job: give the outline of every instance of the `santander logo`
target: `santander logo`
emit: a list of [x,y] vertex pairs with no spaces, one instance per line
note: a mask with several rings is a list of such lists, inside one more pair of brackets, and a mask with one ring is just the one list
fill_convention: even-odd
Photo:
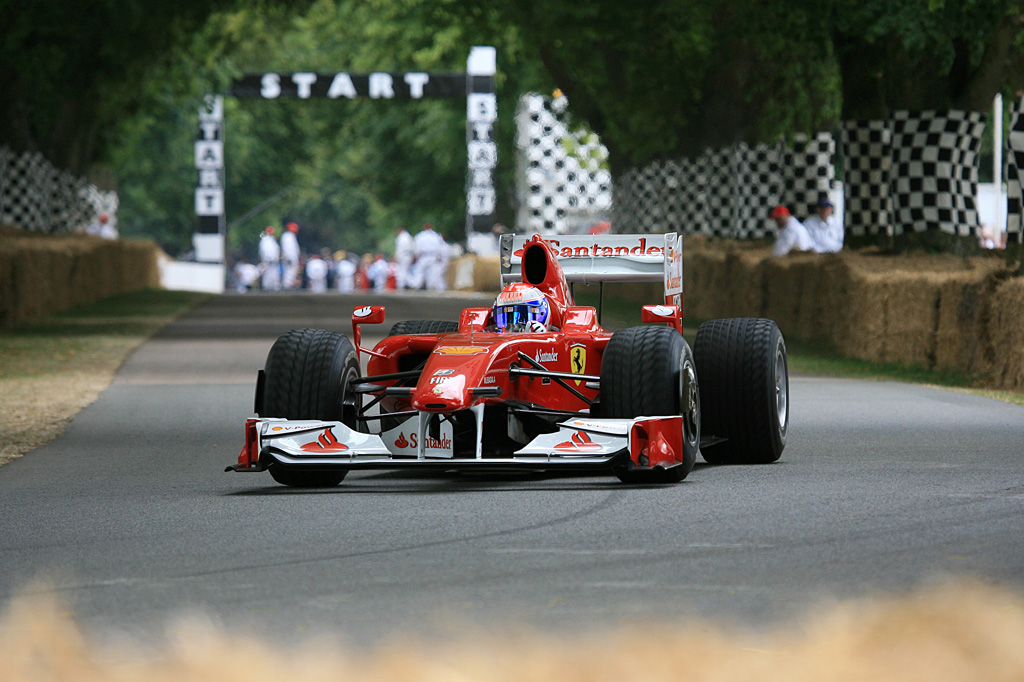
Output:
[[[424,440],[424,449],[429,450],[450,450],[452,447],[452,441],[450,437],[442,436],[439,440],[428,436]],[[399,449],[412,448],[416,448],[418,443],[418,435],[415,433],[410,433],[407,439],[404,433],[400,433],[398,438],[394,441],[394,445]]]
[[587,452],[601,450],[602,446],[592,441],[587,433],[582,431],[576,431],[569,440],[553,446],[555,450],[566,451]]
[[337,440],[331,428],[327,428],[315,441],[302,445],[300,449],[310,452],[339,452],[347,450],[349,448]]
[[[568,246],[562,246],[558,240],[545,240],[556,251],[559,258],[589,258],[641,256],[662,256],[664,250],[661,246],[648,245],[647,237],[641,237],[633,246],[618,244],[611,245],[602,244],[597,241],[591,244],[572,247]],[[521,259],[524,253],[524,246],[514,251],[513,256]]]

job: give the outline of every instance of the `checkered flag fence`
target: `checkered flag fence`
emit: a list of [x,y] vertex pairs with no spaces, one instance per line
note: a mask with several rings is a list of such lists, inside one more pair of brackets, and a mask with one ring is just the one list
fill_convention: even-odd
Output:
[[1024,96],[1010,106],[1010,122],[1008,136],[1008,148],[1005,157],[1005,174],[1007,189],[1007,242],[1020,244],[1024,239],[1024,228],[1021,223],[1024,218]]
[[591,223],[605,219],[612,205],[612,178],[606,167],[607,152],[595,134],[584,131],[571,132],[557,112],[564,103],[564,99],[553,100],[537,94],[527,94],[520,99],[516,116],[520,167],[518,192],[519,204],[517,224],[531,231],[571,232],[578,222]]
[[855,236],[882,235],[892,236],[893,232],[893,208],[890,186],[892,159],[892,130],[888,120],[844,121],[841,130],[844,165],[844,208],[847,234]]
[[987,118],[982,112],[950,111],[895,112],[890,120],[844,122],[842,135],[845,163],[845,202],[848,233],[856,236],[875,235],[894,235],[912,232],[936,231],[964,236],[977,234],[979,223],[976,199],[978,187],[978,155]]
[[812,137],[797,136],[788,144],[750,146],[744,143],[717,150],[708,150],[695,159],[654,162],[641,169],[630,169],[618,179],[615,186],[613,225],[617,233],[653,233],[670,231],[733,238],[763,238],[773,233],[767,218],[771,206],[784,202],[798,214],[808,211],[822,194],[828,193],[835,176],[833,161],[836,146],[832,134],[824,133]]
[[977,160],[987,117],[980,112],[954,111],[929,111],[918,112],[896,111],[893,117],[893,199],[897,229],[901,232],[937,231],[960,236],[977,235],[979,224],[976,200],[978,183]]
[[17,153],[4,146],[0,146],[0,223],[28,230],[54,234],[81,231],[101,213],[107,213],[116,228],[116,214],[118,199],[116,192],[103,192],[87,182],[53,166],[38,152]]

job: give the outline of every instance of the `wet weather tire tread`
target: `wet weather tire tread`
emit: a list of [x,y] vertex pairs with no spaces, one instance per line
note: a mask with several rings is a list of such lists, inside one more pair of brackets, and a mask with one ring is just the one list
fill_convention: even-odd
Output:
[[388,336],[416,334],[435,334],[450,333],[458,331],[458,322],[443,320],[406,320],[394,324],[389,331]]
[[704,435],[725,438],[724,442],[701,448],[706,461],[719,464],[766,463],[776,461],[781,455],[785,442],[787,424],[780,422],[776,393],[775,365],[781,347],[781,361],[785,363],[785,344],[774,321],[760,318],[734,318],[712,320],[701,325],[694,346],[699,383],[702,388],[702,431]]
[[[311,329],[298,329],[286,333],[277,340],[268,355],[265,367],[266,378],[261,416],[300,420],[342,421],[345,416],[342,406],[343,392],[343,377],[354,373],[358,375],[358,360],[351,342],[343,335],[325,330]],[[337,485],[347,473],[343,471],[285,471],[271,467],[270,471],[275,480],[286,485],[302,487],[326,487]]]
[[[607,418],[627,418],[673,414],[680,414],[682,398],[679,394],[679,376],[685,355],[690,356],[685,340],[677,331],[664,326],[641,326],[624,329],[614,333],[603,354],[601,383],[602,387],[600,415]],[[680,481],[689,473],[696,455],[696,446],[693,451],[686,454],[686,463],[672,469],[629,469],[616,472],[621,480],[628,483],[663,483]]]

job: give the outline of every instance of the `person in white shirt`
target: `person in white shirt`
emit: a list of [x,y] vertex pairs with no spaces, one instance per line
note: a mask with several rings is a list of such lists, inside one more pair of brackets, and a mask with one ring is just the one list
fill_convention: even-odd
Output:
[[259,267],[252,263],[249,263],[245,258],[241,258],[236,264],[233,270],[235,289],[238,293],[245,293],[251,291],[260,273]]
[[844,233],[843,227],[834,213],[834,205],[826,198],[822,197],[817,203],[815,208],[816,212],[802,223],[815,244],[814,250],[819,253],[831,253],[840,251],[843,247]]
[[794,217],[786,207],[781,205],[775,207],[770,214],[771,219],[775,222],[779,230],[771,255],[775,257],[783,256],[792,250],[803,251],[813,251],[815,243],[799,220]]
[[319,255],[313,254],[306,263],[305,271],[309,284],[309,288],[312,293],[324,293],[327,289],[327,278],[329,266]]
[[280,248],[275,237],[275,232],[273,226],[267,226],[260,239],[259,246],[259,252],[261,276],[261,288],[266,291],[278,291],[281,287],[280,254]]
[[429,290],[442,291],[446,290],[446,277],[449,255],[449,248],[443,237],[433,229],[432,224],[426,223],[422,231],[414,237],[414,245],[417,265],[423,278],[424,287]]
[[376,291],[385,291],[389,272],[389,264],[384,258],[382,254],[376,254],[374,261],[368,266],[367,275]]
[[399,230],[396,236],[395,249],[395,263],[396,289],[404,289],[409,286],[410,270],[414,257],[414,242],[413,238],[403,226]]
[[336,263],[336,287],[339,292],[350,293],[354,291],[355,285],[356,264],[349,258],[347,252],[340,250],[334,254]]
[[297,238],[299,227],[297,223],[289,222],[281,237],[280,245],[281,249],[281,259],[283,267],[282,278],[282,287],[287,290],[297,288],[302,285],[298,280],[299,265],[301,254]]
[[104,213],[99,215],[96,221],[89,225],[86,230],[88,234],[101,237],[105,239],[113,240],[118,239],[119,235],[118,231],[111,223],[108,214]]

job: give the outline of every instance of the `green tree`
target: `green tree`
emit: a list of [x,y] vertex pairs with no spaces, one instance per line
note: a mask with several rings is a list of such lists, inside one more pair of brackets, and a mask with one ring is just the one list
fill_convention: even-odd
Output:
[[228,0],[96,0],[89,2],[58,0],[27,2],[20,0],[0,0],[0,93],[0,142],[16,150],[41,151],[53,164],[82,176],[97,159],[103,158],[117,122],[145,107],[162,88],[174,88],[176,83],[155,84],[146,80],[151,68],[173,59],[173,52],[217,8],[228,4]]
[[1012,92],[1024,85],[1024,53],[1022,49],[1024,4],[1016,0],[832,0],[831,35],[841,69],[843,96],[843,120],[886,119],[893,110],[955,109],[988,112],[995,94],[1006,91]]
[[[609,148],[613,172],[654,160],[695,154],[710,146],[720,146],[739,141],[756,142],[773,139],[782,134],[832,127],[838,115],[838,77],[823,19],[795,0],[764,3],[751,0],[697,0],[685,3],[666,3],[655,0],[640,0],[629,4],[600,0],[584,4],[559,0],[540,4],[498,0],[488,4],[488,12],[517,27],[526,45],[535,50],[558,87],[567,94],[574,115],[588,122]],[[474,3],[458,0],[468,16]],[[487,12],[477,14],[477,21],[488,21]]]

